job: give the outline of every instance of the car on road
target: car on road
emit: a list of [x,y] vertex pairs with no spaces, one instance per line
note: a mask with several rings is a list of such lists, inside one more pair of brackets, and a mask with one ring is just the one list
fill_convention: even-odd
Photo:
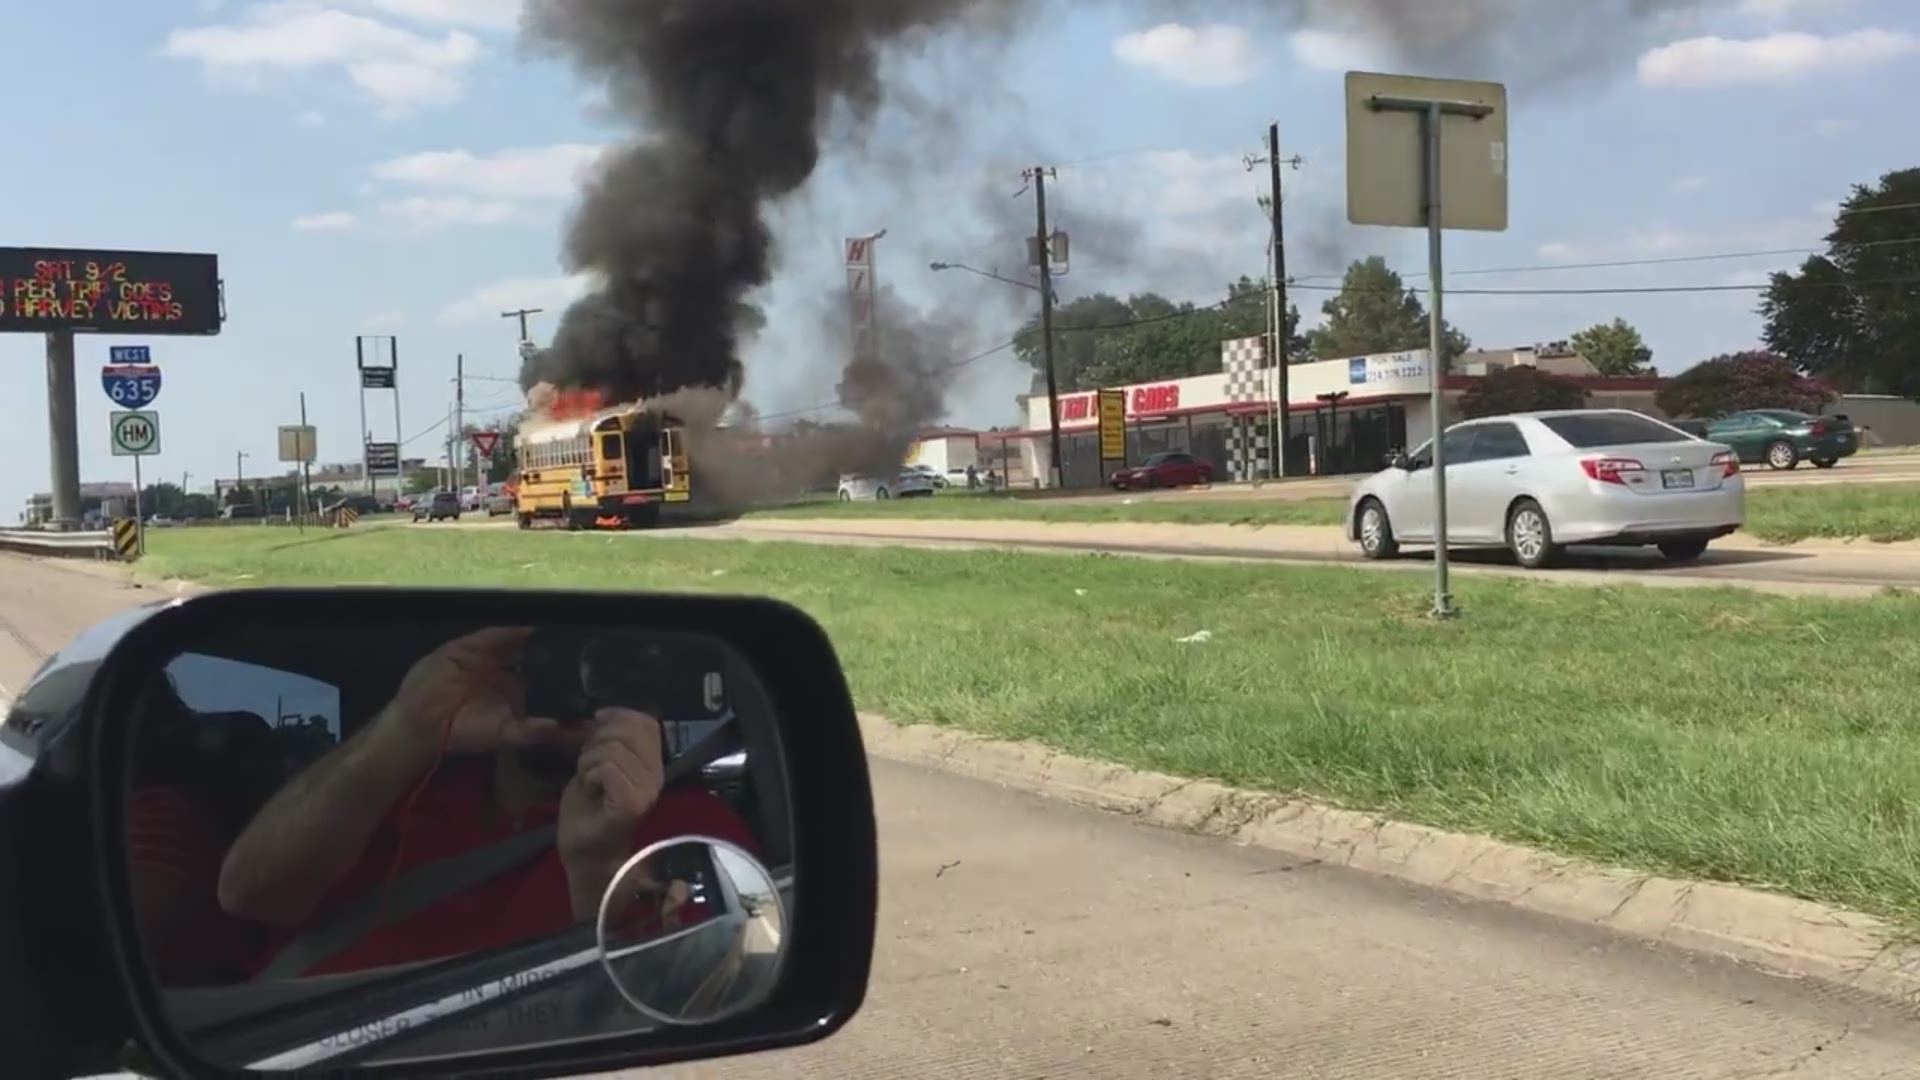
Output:
[[515,514],[517,507],[516,497],[497,484],[494,490],[489,494],[486,505],[486,512],[489,517],[494,517]]
[[[1449,548],[1508,548],[1520,564],[1531,569],[1551,565],[1567,545],[1655,546],[1672,562],[1697,560],[1713,540],[1735,531],[1744,522],[1744,482],[1735,453],[1724,445],[1699,439],[1646,415],[1626,410],[1573,410],[1487,417],[1455,425],[1444,434]],[[1431,446],[1428,442],[1357,485],[1349,501],[1346,532],[1370,559],[1392,559],[1404,544],[1432,545],[1436,536]]]
[[430,497],[419,499],[412,506],[412,520],[417,523],[424,520],[430,523],[442,520],[459,520],[463,511],[460,494],[449,491],[434,492]]
[[932,497],[936,487],[925,474],[904,468],[892,478],[875,477],[864,474],[843,474],[840,478],[837,492],[839,500],[843,502],[922,497]]
[[229,521],[240,520],[257,520],[262,516],[259,509],[256,505],[244,503],[230,505],[223,508],[220,513],[220,519]]
[[1730,447],[1744,463],[1765,463],[1773,470],[1792,470],[1804,459],[1819,468],[1832,468],[1843,458],[1853,456],[1859,449],[1859,433],[1845,415],[1819,416],[1792,410],[1752,410],[1727,415],[1714,420],[1707,426],[1707,439]]
[[1118,469],[1110,475],[1109,485],[1118,490],[1179,487],[1212,484],[1214,473],[1212,463],[1185,452],[1164,452],[1149,456],[1140,466]]

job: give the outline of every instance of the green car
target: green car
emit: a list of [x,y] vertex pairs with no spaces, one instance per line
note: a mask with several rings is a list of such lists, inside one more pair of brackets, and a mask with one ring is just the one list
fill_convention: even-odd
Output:
[[1846,416],[1821,417],[1789,410],[1754,410],[1727,415],[1712,421],[1707,429],[1706,439],[1730,447],[1743,463],[1764,462],[1774,470],[1791,470],[1803,459],[1820,468],[1831,468],[1842,458],[1855,454],[1859,447],[1859,435]]

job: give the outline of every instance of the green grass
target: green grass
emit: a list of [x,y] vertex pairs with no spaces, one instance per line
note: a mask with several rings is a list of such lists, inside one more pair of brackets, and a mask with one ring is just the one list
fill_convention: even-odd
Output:
[[1861,538],[1882,543],[1920,539],[1920,485],[1879,483],[1775,487],[1749,491],[1747,531],[1762,539],[1782,543],[1811,539],[1840,539]]
[[[1301,792],[1442,827],[1475,831],[1643,869],[1758,884],[1874,912],[1920,929],[1920,717],[1911,704],[1920,663],[1920,597],[1892,594],[1866,601],[1776,598],[1739,591],[1571,587],[1485,576],[1455,581],[1466,617],[1443,625],[1424,619],[1424,579],[1334,567],[1203,565],[1096,557],[886,550],[610,536],[395,528],[309,536],[268,529],[156,533],[142,573],[248,584],[370,582],[633,588],[766,593],[798,603],[832,633],[861,707],[905,721],[948,725],[1142,767],[1288,793]],[[1213,636],[1205,645],[1174,642],[1202,628]]]
[[[983,519],[1078,523],[1127,522],[1183,524],[1294,525],[1340,526],[1346,499],[1323,497],[1291,500],[1242,498],[1147,500],[1114,494],[1098,501],[1074,501],[1002,495],[941,495],[929,498],[857,503],[814,502],[755,512],[749,516],[825,519],[842,518]],[[1882,483],[1749,489],[1747,533],[1768,542],[1787,543],[1811,539],[1863,538],[1881,542],[1920,539],[1920,485]]]

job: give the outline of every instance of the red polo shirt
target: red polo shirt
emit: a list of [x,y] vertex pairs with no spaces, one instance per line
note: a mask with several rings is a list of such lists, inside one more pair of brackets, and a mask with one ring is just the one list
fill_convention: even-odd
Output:
[[[346,949],[300,974],[318,976],[432,960],[504,946],[567,930],[575,925],[566,874],[557,848],[550,848],[481,884],[366,934]],[[495,809],[492,794],[491,758],[449,758],[407,811],[405,798],[392,809],[354,865],[307,922],[322,926],[345,904],[365,894],[373,894],[413,868],[507,839],[521,829],[550,825],[557,819],[558,803],[532,807],[517,828]],[[666,790],[637,827],[632,850],[679,835],[698,834],[732,842],[752,852],[759,847],[743,821],[723,800],[701,789],[678,787]],[[300,932],[286,931],[262,958],[262,965]]]

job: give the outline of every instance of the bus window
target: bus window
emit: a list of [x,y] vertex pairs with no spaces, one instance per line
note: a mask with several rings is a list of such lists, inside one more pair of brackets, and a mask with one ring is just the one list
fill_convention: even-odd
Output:
[[616,464],[623,465],[623,452],[621,436],[617,433],[607,433],[600,436],[600,455],[603,461],[609,464]]

